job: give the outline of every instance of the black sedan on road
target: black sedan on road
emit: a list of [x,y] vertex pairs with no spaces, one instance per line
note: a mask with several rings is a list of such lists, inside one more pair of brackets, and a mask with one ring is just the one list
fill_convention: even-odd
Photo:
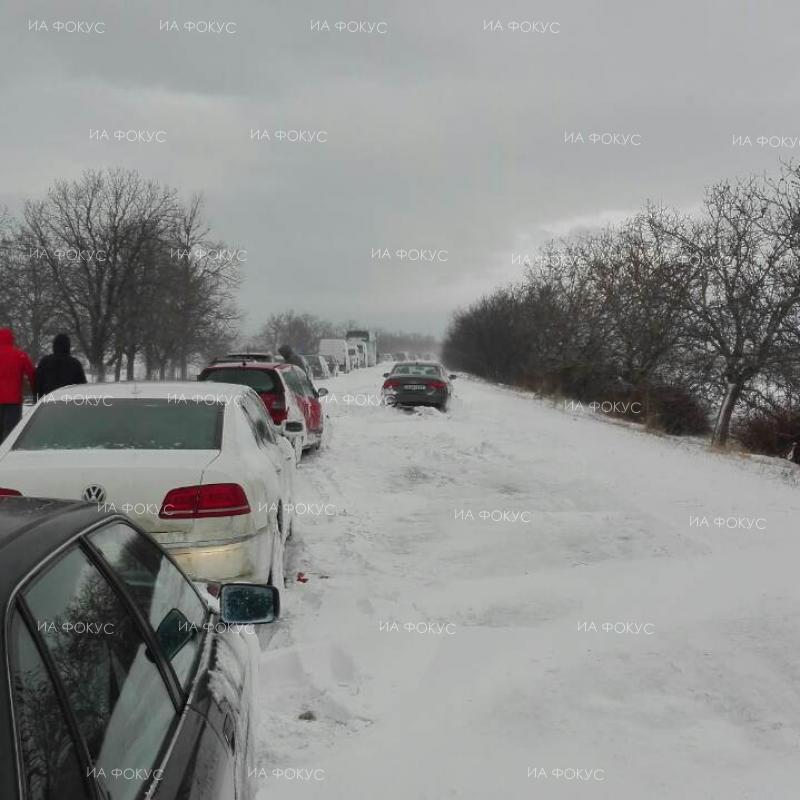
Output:
[[0,607],[3,617],[0,665],[0,799],[5,800],[175,800],[236,800],[253,796],[249,782],[253,728],[250,715],[255,624],[273,621],[279,612],[277,590],[265,585],[234,583],[219,586],[219,601],[204,597],[160,546],[122,514],[106,512],[89,503],[0,496]]
[[446,410],[452,395],[452,382],[457,376],[453,374],[448,374],[442,365],[432,361],[406,361],[395,363],[391,371],[383,374],[385,379],[382,388],[382,397],[385,404],[400,406],[433,406],[443,411]]

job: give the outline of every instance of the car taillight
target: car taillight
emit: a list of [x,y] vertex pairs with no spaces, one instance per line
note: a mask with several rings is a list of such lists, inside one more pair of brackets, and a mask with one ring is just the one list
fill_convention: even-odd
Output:
[[391,379],[384,381],[383,389],[396,388],[400,386],[400,382],[396,380]]
[[18,490],[7,488],[0,487],[0,496],[22,496]]
[[261,393],[261,397],[275,424],[280,425],[287,417],[287,413],[285,398],[277,396],[271,393]]
[[431,389],[437,389],[437,390],[446,388],[446,384],[443,382],[434,380],[432,381],[428,381],[427,384]]
[[169,491],[162,502],[159,517],[166,519],[179,519],[230,516],[250,513],[251,509],[244,489],[239,484],[229,483],[220,483],[176,488]]

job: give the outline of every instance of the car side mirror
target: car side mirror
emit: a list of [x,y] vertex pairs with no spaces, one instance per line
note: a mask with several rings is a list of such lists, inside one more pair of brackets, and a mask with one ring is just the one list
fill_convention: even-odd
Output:
[[317,389],[317,396],[320,397],[327,396],[328,392],[327,388],[321,387]]
[[302,423],[297,421],[284,421],[281,427],[282,433],[287,434],[298,434],[302,433],[303,427]]
[[384,378],[389,377],[390,373],[388,372],[384,372],[383,375]]
[[234,583],[226,583],[221,586],[220,593],[220,617],[222,622],[226,624],[264,624],[274,622],[280,615],[280,595],[277,587],[264,584]]

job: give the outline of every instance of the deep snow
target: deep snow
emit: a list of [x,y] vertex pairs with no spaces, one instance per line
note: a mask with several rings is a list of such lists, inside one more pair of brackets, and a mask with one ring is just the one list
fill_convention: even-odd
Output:
[[[367,404],[380,386],[383,366],[331,379],[331,441],[319,454],[306,459],[298,475],[302,501],[326,503],[333,513],[299,516],[286,574],[308,573],[308,583],[291,582],[284,596],[285,613],[260,658],[257,776],[261,800],[291,798],[414,800],[448,798],[670,798],[714,800],[789,798],[800,796],[800,529],[800,493],[779,474],[792,467],[764,466],[568,411],[521,393],[460,377],[451,412],[409,413]],[[507,512],[505,522],[480,518],[483,512]],[[406,631],[405,623],[428,627],[441,633]],[[690,526],[690,517],[707,518],[709,527]],[[310,710],[317,719],[297,719]]]

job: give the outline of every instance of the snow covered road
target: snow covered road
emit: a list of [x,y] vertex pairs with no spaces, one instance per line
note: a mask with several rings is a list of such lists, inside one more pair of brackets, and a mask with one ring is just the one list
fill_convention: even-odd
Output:
[[708,453],[694,445],[646,434],[462,377],[450,412],[409,413],[368,404],[380,387],[382,366],[330,380],[332,436],[327,448],[303,462],[298,502],[326,504],[326,511],[299,517],[287,574],[308,573],[308,583],[291,583],[285,595],[285,614],[261,656],[257,765],[261,800],[290,798],[436,800],[443,798],[673,798],[713,800],[791,798],[800,788],[800,491],[773,468]]

